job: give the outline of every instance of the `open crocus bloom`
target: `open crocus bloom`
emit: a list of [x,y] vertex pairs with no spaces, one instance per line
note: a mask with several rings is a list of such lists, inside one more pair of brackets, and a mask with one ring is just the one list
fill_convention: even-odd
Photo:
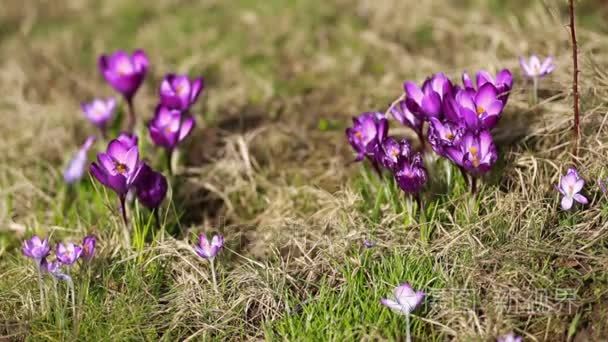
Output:
[[394,170],[397,166],[401,156],[409,157],[411,153],[411,145],[408,140],[403,139],[400,143],[392,137],[387,137],[382,142],[377,152],[377,159],[380,164],[384,167],[390,170]]
[[404,84],[404,90],[407,96],[406,101],[407,107],[411,112],[423,117],[426,121],[432,117],[440,117],[442,113],[442,101],[444,96],[452,91],[452,82],[442,73],[438,73],[427,79],[423,84],[421,88],[411,81],[406,81]]
[[112,140],[109,144],[106,152],[97,154],[97,163],[93,162],[90,167],[90,171],[93,176],[106,187],[110,188],[114,191],[122,198],[124,197],[136,179],[140,171],[143,164],[139,159],[139,154],[137,145],[132,145],[134,139],[124,136],[122,140],[118,139]]
[[[459,90],[455,97],[453,106],[459,114],[459,115],[465,122],[468,128],[474,130],[482,128],[491,129],[496,126],[501,116],[504,104],[498,97],[498,93],[495,87],[490,83],[485,83],[479,88],[477,92],[469,90]],[[448,101],[452,101],[450,98]]]
[[532,55],[527,61],[524,57],[520,57],[520,64],[525,76],[532,78],[538,78],[543,77],[553,72],[555,68],[555,64],[553,62],[553,58],[551,57],[546,58],[542,63],[537,55]]
[[587,204],[588,202],[587,198],[580,193],[584,186],[585,182],[579,175],[576,169],[572,168],[569,168],[566,175],[562,176],[559,183],[558,190],[563,196],[561,203],[561,207],[563,210],[567,210],[571,209],[574,201],[583,204]]
[[213,259],[219,252],[223,247],[224,243],[224,239],[222,235],[214,235],[211,241],[208,240],[205,234],[200,234],[198,244],[194,246],[194,251],[201,257],[205,259]]
[[70,242],[65,244],[61,243],[57,244],[56,251],[56,256],[58,261],[65,265],[71,265],[79,259],[83,251],[82,247]]
[[518,336],[511,332],[512,333],[507,334],[502,336],[497,339],[497,342],[521,342],[523,341],[522,337]]
[[44,240],[39,237],[35,235],[31,239],[23,241],[22,251],[25,256],[35,260],[39,262],[45,258],[49,254],[50,250],[48,239],[44,239]]
[[381,302],[384,305],[395,311],[403,314],[408,315],[421,304],[425,296],[425,293],[421,291],[414,291],[412,287],[408,283],[404,283],[393,290],[394,299],[382,299]]
[[434,151],[440,155],[445,156],[445,149],[451,147],[455,146],[459,143],[461,138],[464,133],[464,128],[458,124],[455,124],[446,120],[441,121],[436,118],[431,118],[430,121],[428,136],[429,141]]
[[375,154],[378,147],[379,143],[383,141],[388,131],[388,122],[382,113],[376,112],[366,112],[353,119],[353,126],[346,129],[346,134],[350,144],[357,153],[356,161],[361,161],[366,156],[371,158],[372,162],[375,162]]
[[403,125],[407,126],[411,128],[420,136],[422,133],[423,123],[423,119],[409,110],[406,104],[406,100],[402,100],[394,106],[391,110],[391,115],[398,121]]
[[195,125],[195,121],[193,117],[178,110],[167,108],[159,104],[156,109],[155,115],[148,125],[150,137],[155,144],[163,147],[169,150],[172,150],[190,134]]
[[497,150],[489,131],[484,130],[478,133],[467,132],[462,138],[457,146],[446,149],[448,158],[474,176],[478,176],[489,171],[496,161],[498,157]]
[[109,55],[102,55],[99,59],[99,67],[102,74],[106,80],[114,89],[122,94],[130,102],[145,78],[148,68],[149,62],[145,52],[141,50],[137,50],[131,55],[124,51],[119,50]]
[[64,273],[61,269],[61,264],[58,260],[53,261],[49,261],[45,259],[43,259],[41,263],[41,270],[48,273],[53,276],[58,280],[71,281],[71,278],[68,274]]
[[116,105],[116,100],[113,98],[106,99],[96,99],[89,103],[83,103],[81,107],[86,118],[92,123],[103,131],[106,127],[109,122],[114,116]]
[[168,108],[181,110],[184,111],[189,109],[196,101],[204,86],[203,79],[202,77],[195,79],[191,81],[186,75],[180,75],[168,74],[163,80],[159,89],[159,93],[162,105]]
[[87,162],[87,154],[89,150],[95,141],[95,136],[90,136],[76,153],[70,161],[63,174],[65,182],[71,185],[81,179],[85,171]]
[[136,194],[138,199],[143,205],[152,210],[153,209],[158,208],[166,196],[168,185],[166,178],[160,173],[155,171],[146,164],[144,164],[137,181],[135,184]]

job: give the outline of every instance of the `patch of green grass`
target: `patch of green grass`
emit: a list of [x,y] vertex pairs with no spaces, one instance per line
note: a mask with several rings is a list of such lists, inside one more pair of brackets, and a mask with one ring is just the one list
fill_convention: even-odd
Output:
[[[370,249],[350,257],[339,269],[345,282],[337,288],[326,281],[322,282],[317,293],[299,301],[294,298],[289,303],[289,310],[285,318],[270,324],[266,327],[266,338],[270,340],[331,341],[345,341],[367,339],[379,339],[398,340],[404,338],[406,330],[404,317],[395,313],[381,305],[380,300],[390,296],[394,287],[404,282],[408,282],[416,289],[427,291],[440,288],[445,285],[441,275],[433,268],[433,259],[399,250]],[[425,341],[442,341],[442,335],[431,326],[414,316],[411,322],[411,331],[414,338],[424,336]],[[426,308],[424,304],[414,314],[425,316]]]

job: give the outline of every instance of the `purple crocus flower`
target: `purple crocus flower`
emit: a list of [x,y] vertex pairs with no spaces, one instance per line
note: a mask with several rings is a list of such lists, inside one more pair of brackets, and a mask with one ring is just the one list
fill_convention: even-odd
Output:
[[525,76],[533,79],[537,79],[545,76],[553,72],[555,68],[555,64],[553,62],[553,58],[551,57],[546,58],[542,63],[537,55],[532,55],[527,61],[524,57],[520,57],[520,64]]
[[119,136],[115,139],[117,140],[123,144],[125,148],[129,149],[133,147],[138,145],[138,138],[136,135],[124,132],[119,134]]
[[64,265],[69,266],[76,262],[81,255],[83,251],[83,247],[70,242],[65,244],[61,243],[57,244],[56,251],[56,256],[58,261]]
[[362,244],[363,244],[364,247],[368,249],[375,247],[376,243],[373,241],[369,239],[364,239]]
[[569,168],[566,175],[562,176],[560,180],[559,184],[557,188],[559,192],[563,195],[561,202],[561,207],[563,210],[567,210],[571,209],[574,201],[575,201],[584,205],[588,203],[588,199],[580,193],[584,186],[585,182],[579,175],[575,168]]
[[442,101],[444,96],[452,91],[452,82],[442,73],[438,73],[426,79],[421,88],[411,81],[406,81],[404,84],[404,89],[407,96],[406,101],[407,108],[413,113],[418,115],[426,120],[430,119],[432,117],[442,117]]
[[76,153],[70,161],[63,174],[65,182],[68,184],[72,184],[80,180],[85,172],[87,161],[87,154],[89,150],[95,141],[95,136],[89,136],[81,147]]
[[113,119],[115,111],[116,105],[116,100],[113,98],[106,99],[96,99],[89,103],[85,103],[81,104],[81,107],[85,116],[91,123],[99,128],[102,132],[102,134],[105,134],[108,123]]
[[224,239],[222,235],[214,235],[211,241],[209,241],[204,233],[199,235],[199,239],[198,244],[194,246],[194,251],[201,257],[205,259],[213,260],[215,257],[223,247],[224,243]]
[[442,121],[436,118],[431,118],[430,121],[428,136],[429,141],[434,151],[441,156],[446,156],[445,149],[455,146],[459,143],[461,138],[465,131],[464,127],[458,124],[445,120]]
[[148,126],[151,139],[157,145],[165,148],[168,150],[174,150],[178,144],[186,138],[191,132],[195,125],[195,121],[193,117],[178,110],[167,108],[159,104],[156,109],[154,118],[150,122]]
[[49,244],[48,239],[42,239],[35,235],[28,240],[24,240],[22,248],[22,252],[25,256],[35,260],[39,265],[42,260],[48,256],[50,252],[50,248]]
[[471,89],[473,90],[480,89],[484,84],[489,83],[493,85],[497,91],[498,97],[505,105],[507,101],[513,85],[513,77],[511,71],[507,69],[503,69],[496,74],[496,77],[484,70],[480,70],[476,75],[476,86],[474,86],[468,74],[465,71],[462,76],[463,85],[465,86],[465,89]]
[[381,300],[382,304],[395,311],[405,315],[408,315],[421,304],[426,294],[422,291],[415,291],[408,283],[404,283],[401,285],[396,287],[393,291],[394,299],[387,299],[385,298]]
[[458,117],[462,118],[468,128],[473,130],[482,129],[491,129],[495,127],[501,116],[504,104],[499,98],[499,93],[493,84],[484,82],[476,92],[471,90],[459,90],[454,99],[450,99],[446,101],[452,105],[448,106],[454,109],[458,112]]
[[377,160],[377,154],[380,142],[382,142],[388,133],[388,121],[382,113],[376,112],[366,112],[353,119],[353,126],[346,129],[346,135],[349,142],[357,154],[355,161],[361,161],[366,157],[370,160],[376,171],[380,172]]
[[148,58],[143,50],[137,50],[131,55],[124,51],[119,50],[109,55],[102,55],[99,59],[99,67],[102,74],[106,80],[113,88],[124,96],[127,101],[131,101],[134,95],[142,83],[146,75],[149,66],[149,62]]
[[382,142],[377,152],[376,158],[379,163],[384,167],[390,170],[394,170],[398,166],[399,160],[402,156],[406,158],[410,156],[411,152],[411,144],[405,139],[399,142],[392,137],[386,137]]
[[395,180],[401,189],[406,192],[412,194],[418,194],[426,183],[428,178],[421,154],[418,152],[409,156],[401,155],[394,173]]
[[512,332],[509,333],[498,338],[497,337],[497,342],[521,342],[523,341],[522,337],[516,335]]
[[172,109],[176,109],[184,111],[189,109],[196,101],[204,86],[204,81],[202,77],[190,81],[189,76],[183,75],[167,74],[163,80],[160,87],[159,92],[161,104],[165,107]]
[[105,153],[99,153],[97,157],[97,163],[93,162],[90,167],[90,172],[100,183],[116,192],[122,198],[124,197],[135,181],[144,163],[139,160],[139,154],[137,145],[132,145],[134,140],[125,135],[122,139],[115,139],[110,142]]
[[96,243],[97,240],[95,235],[89,235],[85,237],[84,238],[82,244],[82,258],[87,261],[90,261],[93,257],[95,253]]
[[498,155],[496,146],[489,131],[485,130],[476,133],[469,131],[462,138],[457,146],[446,149],[447,157],[456,164],[474,176],[478,176],[488,172],[497,160]]
[[391,108],[391,115],[398,121],[403,125],[407,126],[413,129],[420,138],[422,136],[423,122],[423,118],[411,112],[408,108],[406,104],[406,100],[401,100],[403,101],[398,102],[395,106]]
[[138,199],[143,205],[152,210],[158,208],[166,196],[168,185],[166,178],[160,173],[155,171],[146,164],[143,164],[142,168],[135,184],[136,194]]

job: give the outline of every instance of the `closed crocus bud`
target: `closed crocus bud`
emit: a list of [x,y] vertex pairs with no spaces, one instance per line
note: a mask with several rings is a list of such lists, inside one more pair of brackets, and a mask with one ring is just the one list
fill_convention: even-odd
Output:
[[82,247],[70,242],[65,244],[61,243],[57,244],[56,251],[55,253],[58,261],[67,266],[71,265],[76,262],[81,255],[83,250]]
[[145,78],[149,65],[148,58],[143,50],[136,50],[132,55],[122,50],[119,50],[109,55],[102,55],[99,59],[99,65],[100,71],[106,80],[114,89],[120,93],[130,102]]
[[400,156],[395,170],[394,176],[399,186],[405,193],[416,194],[420,192],[428,180],[428,175],[423,163],[422,155],[420,153],[416,153],[410,156]]
[[93,162],[90,167],[90,172],[100,183],[116,192],[122,198],[126,195],[128,191],[132,186],[138,175],[143,164],[139,159],[138,145],[133,144],[133,138],[113,139],[109,144],[106,152],[97,154],[97,163]]
[[146,164],[144,164],[141,170],[137,181],[134,186],[135,186],[137,198],[143,205],[152,210],[158,208],[166,197],[168,185],[166,178],[160,173],[155,171]]
[[85,237],[84,237],[82,245],[82,258],[87,261],[90,261],[93,257],[95,253],[96,243],[97,238],[93,235],[89,235]]
[[48,239],[42,239],[35,235],[31,239],[23,241],[22,251],[25,256],[35,260],[39,263],[50,254],[50,248],[49,244]]
[[116,100],[113,98],[109,98],[107,99],[96,99],[89,103],[83,103],[81,107],[85,116],[91,123],[99,128],[104,133],[107,126],[114,116],[116,105]]
[[90,136],[76,153],[70,161],[63,174],[65,182],[69,184],[73,184],[81,179],[86,169],[87,159],[87,154],[89,150],[95,141],[95,136]]
[[194,246],[194,251],[201,257],[205,259],[214,259],[215,257],[223,247],[224,243],[224,239],[222,235],[214,235],[211,241],[208,240],[205,234],[199,234],[198,244]]
[[425,297],[425,293],[422,291],[415,291],[408,283],[404,283],[393,290],[394,299],[382,299],[381,303],[391,309],[401,314],[408,315],[420,305]]
[[172,150],[176,148],[178,144],[186,138],[191,132],[195,125],[195,121],[193,117],[179,110],[171,109],[158,105],[156,109],[154,118],[150,122],[148,126],[150,136],[153,142],[158,146],[164,147],[168,150]]
[[202,77],[191,80],[185,75],[167,74],[163,80],[160,87],[159,92],[161,103],[164,107],[185,111],[187,111],[196,101],[204,86],[203,78]]

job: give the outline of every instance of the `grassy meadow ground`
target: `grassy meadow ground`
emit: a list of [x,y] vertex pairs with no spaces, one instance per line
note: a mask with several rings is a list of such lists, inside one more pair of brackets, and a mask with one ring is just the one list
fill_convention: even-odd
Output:
[[[399,340],[405,337],[404,319],[378,304],[397,284],[407,281],[431,294],[411,322],[415,341],[487,341],[512,330],[531,341],[606,341],[608,334],[608,201],[595,185],[598,177],[608,178],[608,20],[608,7],[601,1],[578,1],[583,137],[579,163],[591,204],[583,209],[563,213],[554,185],[571,160],[571,59],[565,0],[292,0],[25,1],[3,0],[0,4],[0,226],[0,340],[311,340]],[[383,110],[402,93],[402,82],[442,71],[457,79],[463,70],[496,69],[511,68],[516,76],[514,91],[496,133],[502,159],[484,182],[477,199],[471,199],[457,170],[442,160],[427,158],[431,179],[424,197],[426,209],[421,218],[409,214],[408,201],[391,182],[381,182],[366,164],[350,164],[353,154],[343,132],[351,117],[364,111]],[[132,214],[136,222],[131,245],[125,247],[114,195],[87,178],[72,189],[65,186],[60,173],[73,152],[94,129],[80,113],[79,102],[114,94],[98,73],[96,57],[105,51],[144,48],[151,60],[151,71],[135,102],[141,118],[150,119],[156,100],[156,88],[166,71],[204,75],[207,87],[195,110],[199,125],[181,149],[179,170],[171,181],[170,199],[164,203],[162,231],[154,228],[145,209],[133,207]],[[99,237],[99,254],[89,267],[75,271],[78,314],[76,320],[64,300],[65,287],[46,279],[46,309],[41,309],[34,265],[20,254],[20,241],[34,233],[75,241],[92,232]],[[541,82],[541,104],[530,107],[528,86],[519,73],[518,56],[533,53],[556,56],[557,71]],[[207,263],[195,255],[189,246],[198,232],[222,232],[228,245],[217,260],[219,292],[212,290]],[[161,155],[150,144],[142,125],[140,132],[145,158],[161,168]],[[392,121],[392,134],[410,134]],[[363,249],[363,239],[374,240],[376,247]]]

